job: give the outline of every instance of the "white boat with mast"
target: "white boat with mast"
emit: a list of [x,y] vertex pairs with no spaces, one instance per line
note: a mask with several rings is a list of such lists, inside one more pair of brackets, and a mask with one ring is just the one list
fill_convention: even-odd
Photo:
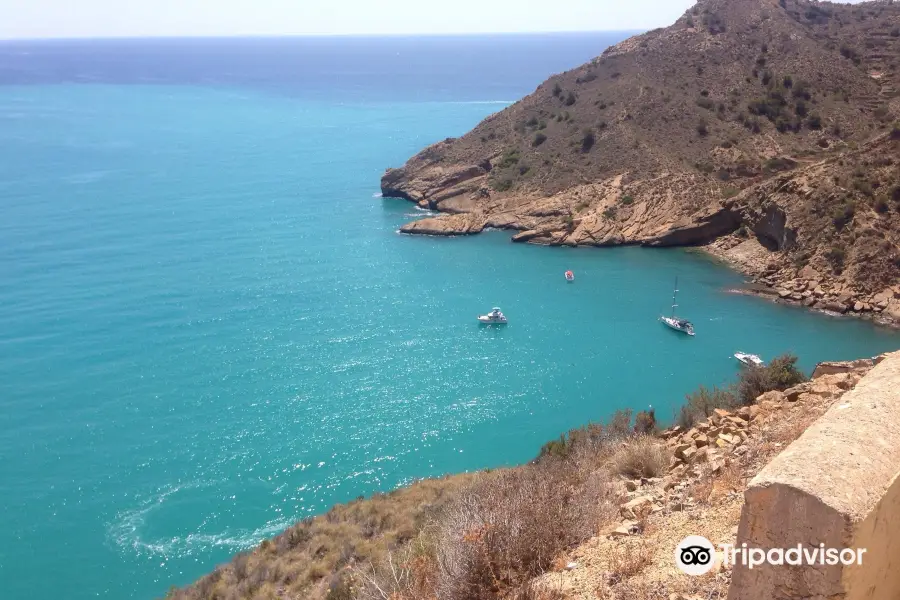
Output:
[[688,320],[677,317],[675,309],[677,308],[676,298],[678,290],[677,286],[678,280],[676,276],[675,283],[675,288],[673,292],[672,314],[670,318],[662,314],[659,320],[672,329],[685,333],[690,336],[694,336],[695,335],[692,323]]

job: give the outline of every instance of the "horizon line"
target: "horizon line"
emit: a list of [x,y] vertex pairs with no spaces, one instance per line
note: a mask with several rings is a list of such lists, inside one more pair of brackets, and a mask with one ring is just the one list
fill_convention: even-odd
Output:
[[175,35],[130,35],[49,37],[0,37],[0,43],[13,42],[121,41],[162,40],[224,40],[247,39],[287,39],[310,38],[383,38],[466,37],[541,35],[614,33],[640,33],[646,29],[597,29],[595,30],[552,30],[476,32],[377,33],[309,33],[267,34],[197,34]]

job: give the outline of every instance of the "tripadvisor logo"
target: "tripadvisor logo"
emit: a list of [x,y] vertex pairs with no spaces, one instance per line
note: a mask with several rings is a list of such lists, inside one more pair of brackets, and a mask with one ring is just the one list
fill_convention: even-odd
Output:
[[[809,566],[862,565],[864,555],[868,551],[864,548],[826,548],[824,544],[817,546],[806,546],[799,544],[795,547],[766,549],[750,547],[744,542],[740,547],[730,544],[721,544],[722,562],[725,567],[739,565],[752,569],[763,565],[776,566]],[[716,550],[712,543],[704,537],[692,535],[683,539],[675,549],[674,557],[677,567],[688,575],[702,575],[710,571],[715,564]]]
[[685,573],[689,575],[699,576],[704,574],[711,570],[714,565],[715,548],[709,540],[701,536],[692,535],[683,539],[676,548],[674,554],[676,565]]

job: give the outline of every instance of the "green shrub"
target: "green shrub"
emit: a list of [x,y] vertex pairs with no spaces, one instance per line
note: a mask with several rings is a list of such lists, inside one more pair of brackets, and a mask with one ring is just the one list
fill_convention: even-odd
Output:
[[895,122],[892,127],[890,138],[894,140],[900,139],[900,122]]
[[532,146],[535,147],[539,146],[545,142],[547,138],[546,134],[540,133],[536,133],[532,141]]
[[520,157],[518,149],[508,149],[503,155],[500,161],[497,166],[502,169],[507,168],[514,165],[519,162]]
[[636,414],[635,419],[634,432],[639,435],[655,435],[657,432],[657,424],[655,416],[655,412],[653,408],[650,408],[646,411],[641,411]]
[[874,204],[874,208],[877,213],[882,214],[886,213],[889,209],[889,205],[887,201],[883,198],[878,198]]
[[542,446],[539,452],[539,458],[542,457],[552,456],[561,458],[566,456],[569,451],[569,443],[564,433],[559,439],[549,441]]
[[352,587],[348,577],[335,576],[332,580],[329,585],[328,591],[325,597],[325,600],[353,600],[354,597]]
[[559,437],[546,443],[542,446],[537,458],[538,461],[547,456],[551,456],[564,458],[580,448],[595,446],[611,442],[618,441],[633,435],[632,422],[632,410],[617,410],[606,424],[602,423],[592,422],[582,427],[573,429]]
[[725,199],[729,199],[735,196],[739,193],[739,189],[732,187],[727,187],[723,192],[723,196]]
[[707,110],[713,110],[715,107],[715,102],[707,97],[701,97],[697,99],[696,104],[701,107]]
[[634,201],[633,197],[629,195],[626,195],[621,198],[620,202],[624,205],[631,205]]
[[708,130],[708,126],[705,120],[700,120],[696,127],[697,132],[699,136],[703,137],[707,136],[709,132]]
[[835,227],[839,230],[841,229],[853,219],[855,215],[855,204],[852,202],[846,202],[838,206],[832,211],[832,221]]
[[818,114],[814,113],[806,119],[806,124],[809,129],[816,130],[820,130],[822,126],[821,118]]
[[559,97],[562,92],[562,89],[559,83],[555,83],[553,89],[552,88],[552,93],[554,97]]
[[873,190],[872,186],[868,181],[864,181],[856,180],[853,184],[854,189],[858,190],[863,194],[867,196],[873,196]]
[[759,120],[755,118],[747,118],[744,122],[745,127],[753,133],[756,134],[761,132],[761,124]]
[[595,135],[592,129],[585,129],[582,136],[581,145],[581,150],[585,153],[589,152],[592,148],[595,142]]
[[606,209],[605,209],[602,214],[606,219],[610,220],[614,220],[616,217],[616,208],[614,207],[610,207]]
[[681,408],[677,418],[678,425],[685,429],[690,429],[697,422],[704,419],[717,408],[729,409],[737,405],[737,400],[732,390],[715,387],[711,389],[701,385],[696,391],[686,396],[686,403]]
[[565,98],[564,103],[566,106],[570,106],[575,104],[576,100],[576,98],[573,92],[569,91]]
[[498,181],[495,180],[492,184],[493,189],[499,192],[503,192],[507,191],[513,187],[513,182],[510,178],[506,178]]
[[772,359],[767,365],[760,367],[751,367],[742,371],[739,377],[737,385],[737,395],[740,402],[745,405],[753,404],[760,395],[766,392],[776,390],[782,391],[807,380],[807,377],[796,367],[797,357],[791,354],[785,354]]
[[767,160],[764,164],[765,170],[771,172],[777,172],[791,169],[796,165],[792,160],[782,157],[775,157]]
[[834,246],[827,251],[824,256],[831,265],[835,272],[839,273],[843,270],[843,266],[846,258],[846,250],[841,246]]
[[842,56],[851,60],[856,64],[859,64],[861,60],[856,50],[849,46],[844,43],[840,48],[840,52]]

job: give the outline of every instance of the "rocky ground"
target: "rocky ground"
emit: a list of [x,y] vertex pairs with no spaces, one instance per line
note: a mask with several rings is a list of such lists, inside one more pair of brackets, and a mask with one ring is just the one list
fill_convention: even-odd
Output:
[[750,480],[858,381],[877,363],[879,359],[819,364],[811,380],[782,392],[769,392],[759,397],[754,405],[733,411],[719,410],[686,432],[676,426],[661,433],[672,456],[668,474],[660,478],[622,481],[621,522],[558,558],[555,571],[535,581],[538,588],[552,590],[564,599],[653,600],[710,600],[726,598],[731,576],[730,569],[723,566],[719,555],[716,566],[707,576],[691,577],[679,572],[674,563],[674,548],[687,535],[701,535],[715,543],[735,543],[744,492]]

